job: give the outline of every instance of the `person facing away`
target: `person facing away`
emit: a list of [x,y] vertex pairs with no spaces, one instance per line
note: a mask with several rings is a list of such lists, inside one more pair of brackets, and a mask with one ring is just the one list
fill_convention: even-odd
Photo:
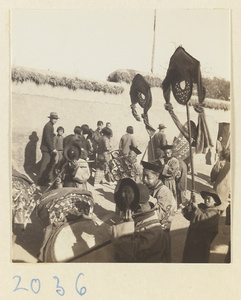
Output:
[[74,134],[71,134],[65,137],[63,141],[63,147],[65,150],[65,147],[69,144],[75,143],[78,144],[79,148],[83,150],[87,151],[87,146],[86,139],[88,135],[89,131],[89,126],[86,124],[85,124],[81,126],[75,126],[74,130]]
[[158,158],[164,156],[164,152],[161,148],[166,145],[167,145],[167,141],[165,133],[165,129],[168,128],[163,124],[159,124],[158,128],[159,130],[159,132],[155,133],[155,134],[152,139],[153,143],[155,158],[156,159],[160,159]]
[[127,156],[129,152],[130,148],[130,146],[137,147],[137,145],[135,139],[133,135],[134,134],[134,130],[132,126],[128,126],[126,130],[126,134],[121,137],[119,145],[119,150],[121,155],[123,156]]
[[[121,181],[127,182],[127,184],[118,184],[114,194],[116,204],[120,203],[120,208],[124,206],[123,202],[130,202],[130,213],[124,212],[124,216],[129,216],[129,218],[121,221],[120,223],[111,227],[110,232],[111,239],[114,246],[117,261],[122,262],[165,262],[165,240],[163,231],[156,211],[154,208],[152,203],[148,201],[150,197],[148,188],[142,184],[137,184],[130,179],[126,178]],[[134,207],[132,203],[136,197],[139,202]]]
[[65,137],[63,141],[63,147],[64,149],[67,145],[67,144],[71,143],[75,140],[79,141],[77,140],[79,140],[82,133],[82,130],[80,126],[75,126],[74,131],[73,129],[74,133],[75,134],[71,134]]
[[55,156],[57,155],[57,151],[55,147],[54,146],[53,140],[54,136],[54,126],[59,118],[57,113],[52,111],[48,117],[50,120],[45,125],[43,129],[42,139],[40,148],[42,153],[41,165],[38,180],[38,184],[41,185],[47,185],[51,183],[53,179],[52,168],[50,168],[50,166],[51,156]]
[[188,229],[183,255],[183,263],[209,263],[210,249],[211,245],[214,239],[218,233],[218,229],[220,214],[217,206],[221,205],[221,201],[217,193],[213,191],[201,191],[201,195],[204,200],[204,204],[202,203],[198,205],[191,201],[188,205],[183,208],[183,214],[186,219],[190,221],[190,225]]
[[155,162],[148,162],[142,161],[143,169],[144,167],[143,174],[143,183],[148,187],[150,195],[155,199],[154,203],[156,208],[158,209],[158,216],[164,232],[166,246],[165,249],[165,262],[171,262],[171,242],[170,233],[171,223],[174,219],[175,213],[177,207],[175,199],[172,193],[163,183],[159,178],[161,172],[161,168],[159,164]]

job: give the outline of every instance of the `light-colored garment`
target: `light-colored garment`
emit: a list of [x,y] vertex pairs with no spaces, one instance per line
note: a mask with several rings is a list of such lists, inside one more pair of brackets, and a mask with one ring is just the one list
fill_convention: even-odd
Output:
[[[158,180],[157,184],[150,190],[150,195],[158,201],[154,203],[158,208],[158,212],[159,218],[161,222],[165,227],[170,229],[171,225],[171,223],[175,215],[175,210],[176,212],[177,206],[176,201],[171,191],[165,186],[161,180]],[[170,213],[168,217],[167,218],[167,213],[169,209]]]
[[222,206],[225,210],[228,204],[228,200],[230,192],[230,162],[228,161],[224,161],[225,163],[223,167],[221,168],[219,172],[216,180],[214,184],[213,188],[219,196],[222,202]]
[[121,151],[122,155],[127,156],[130,150],[130,146],[132,146],[136,147],[137,145],[134,137],[133,134],[126,133],[126,134],[122,136],[119,144],[119,150]]

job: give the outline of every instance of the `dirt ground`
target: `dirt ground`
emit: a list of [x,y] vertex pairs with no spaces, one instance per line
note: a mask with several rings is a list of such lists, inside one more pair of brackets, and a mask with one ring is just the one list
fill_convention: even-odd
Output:
[[[36,215],[36,211],[34,211],[31,216],[32,223],[27,225],[26,229],[23,233],[21,229],[16,226],[16,231],[17,235],[12,248],[12,256],[13,262],[37,262],[37,258],[44,236],[42,227]],[[106,221],[115,215],[115,206],[113,194],[115,187],[104,184],[97,188],[94,188],[91,180],[88,184],[88,189],[92,192],[95,202],[94,214],[100,219]],[[171,230],[172,256],[172,263],[182,263],[182,255],[189,223],[183,216],[181,212],[175,215],[172,225]],[[211,246],[210,263],[224,263],[225,257],[228,250],[228,246],[230,239],[230,226],[225,225],[226,212],[225,209],[221,216],[219,226],[219,232]],[[198,203],[202,201],[202,199],[199,194],[201,190],[211,188],[209,176],[211,169],[211,165],[199,164],[195,166],[195,185],[196,199]],[[188,187],[187,196],[190,197],[191,181],[191,176],[188,174]]]

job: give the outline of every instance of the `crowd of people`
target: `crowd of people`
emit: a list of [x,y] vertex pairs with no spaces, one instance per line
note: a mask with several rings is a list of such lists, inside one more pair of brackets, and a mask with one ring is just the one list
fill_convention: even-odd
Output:
[[[154,156],[154,161],[137,161],[137,156],[141,153],[134,135],[134,130],[132,126],[127,126],[126,132],[120,139],[118,151],[114,151],[112,143],[113,133],[109,121],[105,127],[103,121],[98,121],[95,132],[86,124],[74,127],[74,133],[63,137],[64,128],[60,125],[54,134],[54,126],[59,118],[57,112],[51,112],[49,116],[49,122],[44,126],[40,148],[42,153],[41,166],[38,178],[38,184],[48,188],[77,187],[87,191],[87,181],[94,173],[94,188],[102,184],[117,185],[114,194],[116,203],[123,202],[120,206],[116,211],[126,216],[127,212],[129,217],[124,219],[118,224],[112,227],[111,237],[115,246],[117,256],[119,261],[166,262],[171,262],[171,241],[170,232],[171,224],[176,214],[182,211],[184,217],[190,221],[183,256],[183,262],[208,262],[211,243],[218,233],[219,213],[218,207],[222,202],[217,192],[202,191],[201,195],[205,203],[198,205],[186,198],[187,182],[187,164],[173,155],[173,145],[168,145],[165,133],[165,124],[159,124],[158,131],[152,138],[152,144]],[[133,202],[136,196],[139,200],[137,205],[123,209],[123,203],[128,202]],[[130,179],[126,184],[120,184],[126,177]],[[217,148],[217,154],[220,158],[220,144]]]

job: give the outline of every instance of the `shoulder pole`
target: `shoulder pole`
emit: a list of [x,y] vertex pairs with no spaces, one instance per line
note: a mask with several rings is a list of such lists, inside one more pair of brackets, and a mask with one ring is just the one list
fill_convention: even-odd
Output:
[[192,185],[191,194],[191,199],[194,203],[195,201],[195,188],[194,171],[193,155],[192,152],[192,145],[191,128],[190,122],[189,107],[189,102],[187,102],[186,105],[187,116],[188,128],[188,134],[189,148],[190,154],[191,172]]

